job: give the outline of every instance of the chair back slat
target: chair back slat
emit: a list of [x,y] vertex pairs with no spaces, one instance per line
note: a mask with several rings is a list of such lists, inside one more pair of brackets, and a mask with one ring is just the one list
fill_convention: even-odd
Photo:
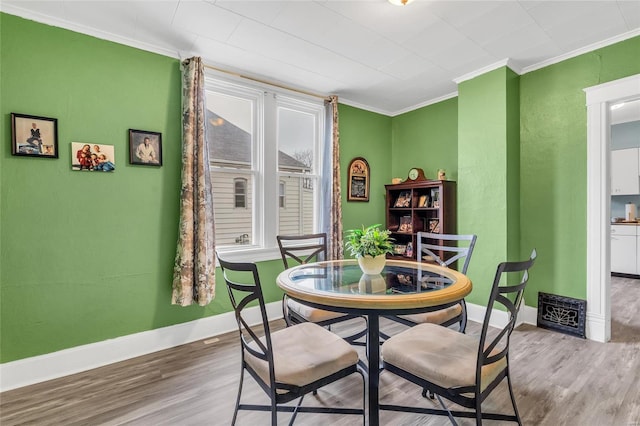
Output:
[[[529,278],[529,270],[533,265],[537,256],[535,248],[527,261],[511,262],[504,262],[498,265],[484,319],[479,343],[476,375],[479,384],[482,366],[490,364],[508,356],[509,340],[516,323],[518,313],[521,305],[523,293]],[[506,310],[509,316],[508,320],[503,327],[490,326],[492,315],[496,304],[502,305]],[[509,284],[510,277],[505,274],[513,274],[520,277],[516,284]],[[506,281],[505,285],[500,285],[502,281]]]
[[[270,377],[273,385],[275,380],[270,332],[265,303],[257,268],[254,263],[241,263],[229,262],[217,256],[221,267],[231,303],[233,308],[240,336],[243,360],[245,351],[258,358],[267,361],[269,365]],[[261,315],[264,338],[260,337],[256,331],[258,327],[250,325],[256,320],[247,318],[245,309],[252,302],[257,300]]]
[[466,274],[468,267],[475,245],[477,237],[475,234],[464,235],[450,234],[443,234],[424,232],[417,232],[417,260],[420,261],[423,255],[427,255],[433,258],[435,262],[442,266],[448,267],[458,261],[464,259],[462,267],[457,268],[459,272]]
[[279,247],[281,255],[285,268],[289,268],[290,261],[293,260],[299,264],[304,264],[317,261],[327,260],[327,238],[326,233],[316,233],[318,234],[295,235],[280,235],[276,237]]

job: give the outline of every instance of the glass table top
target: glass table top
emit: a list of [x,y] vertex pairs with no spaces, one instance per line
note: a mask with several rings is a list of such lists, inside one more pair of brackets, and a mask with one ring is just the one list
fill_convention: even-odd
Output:
[[290,297],[317,307],[358,309],[363,310],[402,310],[441,306],[453,303],[462,299],[472,291],[472,284],[468,277],[452,269],[431,264],[411,261],[388,260],[381,274],[372,276],[363,274],[355,259],[322,262],[297,266],[286,270],[279,274],[276,281],[278,286]]
[[291,270],[288,277],[292,285],[302,291],[306,290],[312,292],[324,292],[347,295],[399,295],[421,293],[439,290],[449,287],[455,282],[455,278],[443,274],[437,270],[424,268],[415,263],[388,261],[380,275],[364,275],[357,263],[334,263],[305,265]]

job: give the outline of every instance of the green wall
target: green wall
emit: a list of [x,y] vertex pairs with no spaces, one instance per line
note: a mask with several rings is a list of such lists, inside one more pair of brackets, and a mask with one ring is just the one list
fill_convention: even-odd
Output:
[[457,180],[458,158],[458,98],[456,97],[393,117],[392,122],[392,176],[406,179],[409,169],[413,167],[422,168],[429,179],[437,179],[437,169],[445,169],[448,180]]
[[[0,13],[0,133],[5,141],[0,159],[0,362],[6,362],[201,318],[230,310],[226,292],[218,273],[216,298],[210,306],[182,308],[170,305],[171,281],[177,226],[180,167],[180,69],[176,60]],[[586,112],[583,88],[640,73],[640,36],[518,77],[506,70],[499,83],[506,88],[507,104],[520,103],[519,113],[507,107],[506,122],[499,124],[510,139],[519,131],[520,176],[507,172],[508,199],[519,199],[520,254],[525,257],[532,246],[540,253],[527,293],[527,304],[536,305],[538,291],[585,298],[586,194]],[[449,180],[478,179],[468,159],[459,162],[457,109],[465,109],[465,88],[458,97],[392,118],[340,104],[342,183],[346,189],[346,169],[352,157],[365,156],[371,167],[371,202],[348,202],[343,188],[343,224],[345,229],[372,223],[384,223],[384,185],[394,177],[405,177],[409,167],[422,167],[430,178],[438,168],[446,168]],[[60,159],[23,158],[10,156],[10,112],[58,118]],[[70,143],[74,141],[115,145],[117,171],[112,174],[70,171]],[[458,232],[477,232],[497,209],[505,209],[481,181],[476,192],[465,190],[458,197],[459,214],[465,224]],[[128,165],[127,145],[129,127],[162,132],[164,165],[160,169]],[[282,268],[280,260],[258,265],[268,301],[276,301],[281,296],[273,281]],[[475,165],[482,176],[490,176],[494,166],[480,147],[474,147],[479,157]],[[491,77],[473,89],[481,93],[495,87]],[[496,122],[461,131],[482,134]],[[473,264],[482,262],[474,257],[470,272],[478,289],[480,280]],[[491,237],[485,237],[482,250],[492,250]],[[470,302],[483,303],[487,296],[479,293]],[[518,152],[510,148],[505,155],[511,162]],[[519,197],[514,195],[513,183],[519,176]],[[509,245],[515,244],[512,233],[506,237]]]
[[585,88],[640,73],[640,36],[520,76],[521,195],[522,253],[535,246],[539,254],[526,294],[527,304],[536,306],[538,290],[571,297],[586,298],[586,195],[587,125]]
[[[217,298],[209,306],[181,308],[170,304],[171,283],[177,233],[181,142],[181,78],[178,60],[169,58],[0,13],[0,107],[3,148],[0,154],[0,224],[0,362],[6,362],[201,318],[231,310],[220,273],[217,277]],[[10,112],[58,118],[59,159],[30,158],[10,156]],[[115,145],[117,171],[113,173],[71,171],[71,141]],[[128,165],[128,128],[162,132],[164,166],[159,168]],[[259,267],[264,283],[267,301],[277,301],[281,294],[275,285],[275,277],[282,268],[280,261],[261,263]]]
[[486,305],[498,262],[517,257],[519,247],[509,246],[510,233],[519,234],[517,176],[520,168],[517,155],[518,133],[508,126],[509,118],[517,114],[517,84],[513,84],[515,74],[507,68],[503,67],[459,84],[458,132],[458,232],[462,234],[474,233],[478,238],[468,272],[474,284],[474,288],[468,299],[472,303]]
[[[383,115],[340,104],[339,109],[340,148],[343,218],[343,229],[345,230],[378,223],[385,225],[385,184],[391,183],[391,164],[390,160],[392,156],[390,143],[391,127],[391,118]],[[370,202],[347,202],[347,182],[348,166],[353,157],[364,157],[370,165]]]

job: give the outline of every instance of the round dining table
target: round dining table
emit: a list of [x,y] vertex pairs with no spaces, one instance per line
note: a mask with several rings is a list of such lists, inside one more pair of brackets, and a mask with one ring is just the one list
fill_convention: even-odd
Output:
[[356,260],[336,260],[299,265],[288,269],[278,275],[277,284],[290,298],[315,308],[367,317],[367,352],[369,363],[367,382],[369,425],[379,425],[379,414],[380,316],[411,314],[439,310],[456,304],[472,291],[472,284],[468,277],[452,269],[429,263],[398,260],[387,260],[383,271],[377,275],[367,275],[362,273]]

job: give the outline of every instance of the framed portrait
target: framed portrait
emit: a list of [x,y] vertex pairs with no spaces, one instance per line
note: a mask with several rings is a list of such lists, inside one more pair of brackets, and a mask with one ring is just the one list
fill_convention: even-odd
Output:
[[146,131],[133,129],[129,129],[129,152],[130,164],[152,166],[162,166],[162,134],[158,132]]
[[370,171],[368,163],[363,157],[357,157],[352,159],[348,168],[348,201],[362,201],[369,202],[370,175]]
[[53,158],[58,158],[58,146],[57,119],[16,113],[11,113],[12,145],[12,155],[21,156]]
[[115,171],[115,148],[113,145],[95,144],[84,142],[71,142],[71,156],[72,170],[84,171],[111,172]]

